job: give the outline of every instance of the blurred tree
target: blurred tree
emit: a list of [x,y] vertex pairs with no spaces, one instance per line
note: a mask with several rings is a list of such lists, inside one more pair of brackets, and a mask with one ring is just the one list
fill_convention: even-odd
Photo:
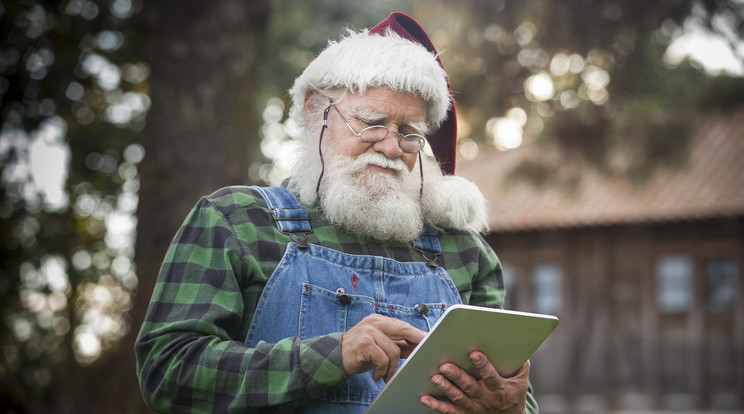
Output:
[[[220,186],[246,182],[248,153],[256,146],[254,111],[251,106],[255,84],[254,67],[262,52],[267,2],[227,2],[216,5],[200,2],[149,2],[131,26],[128,18],[142,7],[127,0],[43,2],[3,3],[3,70],[0,84],[3,88],[3,232],[5,252],[0,280],[3,314],[0,401],[20,412],[107,412],[132,413],[146,411],[137,386],[132,345],[168,241],[197,197]],[[61,201],[54,205],[33,174],[33,141],[43,139],[66,149],[73,161],[55,173],[68,176]],[[133,231],[117,239],[117,227],[135,228],[133,214],[141,198],[138,265],[141,271],[142,292],[128,318],[134,300],[130,295],[138,282],[133,273]],[[148,128],[143,136],[144,116],[150,105],[148,85],[151,64],[154,104]],[[144,179],[140,189],[137,165],[147,151],[141,172]],[[35,161],[47,172],[53,157]],[[148,65],[136,62],[144,58]]]
[[415,0],[396,1],[393,9],[389,1],[373,2],[340,2],[333,0],[272,0],[268,21],[267,54],[259,69],[260,81],[255,90],[255,103],[262,111],[261,126],[258,132],[262,142],[259,150],[252,154],[249,176],[251,181],[278,184],[289,174],[289,154],[293,153],[295,143],[293,135],[294,131],[285,118],[289,102],[288,90],[292,85],[294,80],[327,43],[329,39],[335,39],[347,28],[358,30],[374,25],[394,10],[409,11]]
[[52,392],[60,385],[81,380],[80,369],[118,341],[128,328],[124,315],[131,306],[131,294],[137,282],[131,262],[134,255],[133,228],[136,205],[137,167],[142,151],[137,141],[150,100],[145,91],[149,68],[130,53],[127,30],[129,18],[139,7],[135,0],[84,0],[50,1],[0,1],[0,99],[0,236],[3,248],[0,281],[0,409],[7,402],[19,412],[66,412],[75,406],[72,394]]
[[[740,42],[744,11],[737,0],[672,0],[650,4],[640,0],[605,1],[573,0],[559,2],[487,0],[466,0],[456,5],[443,0],[396,3],[396,9],[412,14],[426,27],[440,51],[451,78],[458,107],[460,148],[463,157],[472,157],[483,145],[495,145],[503,150],[522,143],[551,146],[551,159],[539,159],[521,166],[514,176],[540,185],[561,183],[574,187],[583,168],[594,168],[641,182],[656,168],[677,168],[685,158],[689,125],[694,111],[720,108],[742,100],[742,78],[709,75],[695,62],[672,62],[665,53],[670,43],[690,25],[705,27],[734,44]],[[250,177],[278,184],[289,172],[286,154],[293,150],[292,127],[279,114],[286,110],[287,96],[279,88],[285,88],[330,38],[336,37],[343,24],[356,28],[372,26],[390,11],[389,3],[331,5],[326,1],[274,0],[269,41],[274,54],[265,65],[261,90],[266,110],[261,136],[263,156],[254,160]],[[552,173],[559,162],[577,165],[569,177]]]
[[[143,319],[160,265],[170,241],[190,209],[202,195],[210,193],[223,186],[248,183],[248,159],[258,146],[256,111],[253,106],[257,84],[257,69],[264,53],[268,1],[234,2],[206,2],[199,0],[177,2],[153,1],[147,3],[138,17],[138,41],[146,61],[152,66],[151,85],[152,108],[149,113],[143,144],[147,155],[141,165],[141,180],[137,235],[137,267],[140,278],[139,290],[131,316],[137,329]],[[134,374],[133,344],[137,333],[135,328],[122,342],[122,346],[103,367],[101,373],[108,372],[112,364],[125,379],[122,383],[122,392],[138,391]],[[121,412],[134,412],[130,409]]]
[[[145,311],[159,266],[172,235],[198,197],[224,185],[278,181],[288,171],[278,160],[285,155],[293,132],[284,117],[291,82],[319,50],[345,27],[369,27],[391,12],[391,3],[283,0],[236,2],[109,0],[0,0],[0,236],[2,240],[0,287],[0,410],[12,408],[19,412],[144,412],[134,376],[133,340]],[[395,3],[395,8],[413,15],[427,28],[442,55],[455,89],[461,128],[461,148],[497,144],[497,129],[517,126],[518,138],[535,145],[556,145],[563,150],[557,158],[535,160],[522,168],[522,176],[553,178],[554,163],[567,162],[640,179],[659,165],[673,167],[684,161],[687,123],[695,111],[740,104],[744,95],[742,78],[706,75],[698,66],[664,60],[666,48],[690,20],[726,36],[733,45],[741,41],[743,15],[739,0],[594,1],[410,0]],[[133,266],[135,225],[137,229],[137,277]],[[577,177],[556,177],[568,184]]]
[[[735,46],[741,45],[744,10],[738,1],[705,1],[673,0],[651,3],[639,0],[608,1],[570,0],[561,2],[468,0],[460,3],[462,13],[447,13],[448,6],[443,2],[418,3],[414,13],[431,27],[444,51],[443,58],[453,80],[462,125],[460,137],[473,154],[473,142],[507,149],[520,144],[545,145],[560,151],[545,151],[546,156],[520,166],[514,177],[527,178],[538,184],[561,182],[569,186],[575,186],[583,168],[595,168],[608,174],[620,175],[640,182],[656,168],[674,168],[682,165],[685,158],[690,123],[696,112],[728,107],[744,99],[744,88],[741,77],[710,76],[698,65],[670,61],[664,52],[686,25],[694,24],[709,28]],[[577,165],[568,176],[555,175],[556,165],[566,163]],[[724,99],[718,92],[729,90]]]

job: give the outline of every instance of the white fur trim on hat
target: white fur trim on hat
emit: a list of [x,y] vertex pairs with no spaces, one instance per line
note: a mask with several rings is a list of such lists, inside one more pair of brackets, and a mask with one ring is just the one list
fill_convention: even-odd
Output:
[[489,228],[486,201],[480,189],[472,182],[462,177],[451,175],[442,175],[433,156],[426,155],[422,158],[424,169],[424,187],[422,205],[424,209],[424,215],[426,222],[435,226],[480,232],[486,232]]
[[358,33],[350,31],[338,41],[330,41],[328,47],[319,54],[296,80],[290,92],[294,101],[289,116],[299,126],[304,126],[303,109],[305,95],[308,89],[322,90],[337,87],[343,87],[354,93],[363,94],[368,88],[386,86],[394,90],[415,94],[425,100],[428,104],[427,123],[432,130],[437,129],[445,119],[452,103],[445,72],[432,53],[418,43],[406,39],[391,30],[386,31],[385,35],[369,34],[368,29]]

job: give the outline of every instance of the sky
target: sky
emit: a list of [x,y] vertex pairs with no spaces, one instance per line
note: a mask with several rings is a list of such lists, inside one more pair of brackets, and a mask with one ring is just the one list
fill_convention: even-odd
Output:
[[[736,76],[744,76],[744,62],[739,61],[723,38],[706,32],[699,28],[691,27],[686,29],[684,33],[671,42],[664,57],[671,63],[678,63],[687,57],[701,65],[708,73],[715,75],[726,73]],[[740,55],[744,55],[744,42],[740,42],[738,46]]]

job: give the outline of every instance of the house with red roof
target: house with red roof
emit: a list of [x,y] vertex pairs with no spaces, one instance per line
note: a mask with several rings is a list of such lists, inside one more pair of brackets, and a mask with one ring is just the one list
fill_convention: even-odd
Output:
[[528,145],[502,152],[494,148],[481,152],[474,160],[459,160],[458,173],[476,183],[487,198],[491,231],[486,238],[500,257],[507,285],[507,308],[558,315],[561,322],[558,328],[532,358],[531,378],[542,412],[552,413],[723,410],[744,410],[744,160],[744,107],[699,115],[693,125],[684,163],[678,166],[656,168],[641,182],[566,163],[556,165],[556,177],[565,175],[563,169],[579,170],[574,185],[536,185],[528,180],[514,179],[513,171],[523,160],[550,155],[544,146]]

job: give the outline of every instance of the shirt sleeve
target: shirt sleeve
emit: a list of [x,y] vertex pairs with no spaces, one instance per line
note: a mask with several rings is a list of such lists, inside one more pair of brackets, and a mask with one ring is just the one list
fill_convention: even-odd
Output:
[[525,413],[528,414],[539,414],[539,409],[538,404],[534,396],[532,387],[530,384],[526,398],[526,402]]
[[476,241],[479,245],[480,254],[479,259],[479,265],[476,273],[471,279],[472,289],[469,304],[494,308],[503,308],[505,293],[505,288],[500,261],[491,247],[480,235],[476,235]]
[[250,348],[243,342],[253,309],[246,313],[244,295],[258,294],[249,285],[260,267],[247,251],[248,242],[236,236],[234,228],[220,209],[207,199],[202,199],[187,218],[171,244],[158,277],[149,308],[136,343],[137,371],[143,396],[149,407],[158,412],[240,412],[267,406],[285,405],[287,410],[300,399],[346,383],[340,352],[341,333],[307,339],[287,338],[275,344],[261,342]]

